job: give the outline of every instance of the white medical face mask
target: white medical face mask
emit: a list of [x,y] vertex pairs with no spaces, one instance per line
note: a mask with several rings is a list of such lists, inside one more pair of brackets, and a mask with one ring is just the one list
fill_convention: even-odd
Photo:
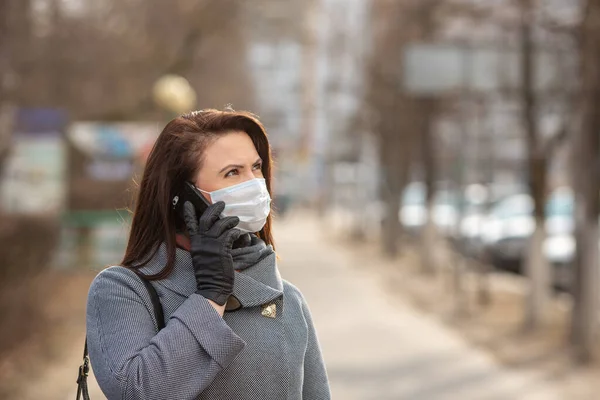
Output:
[[201,191],[209,195],[213,204],[222,200],[225,204],[225,208],[222,214],[223,217],[234,216],[238,217],[240,221],[237,228],[244,232],[252,233],[260,231],[263,227],[270,212],[271,199],[267,189],[265,179],[261,178],[256,178],[242,183],[211,192]]

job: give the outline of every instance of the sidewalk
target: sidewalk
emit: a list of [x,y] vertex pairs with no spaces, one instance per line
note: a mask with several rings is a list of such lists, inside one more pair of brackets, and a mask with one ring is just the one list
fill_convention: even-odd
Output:
[[386,295],[370,265],[359,265],[342,245],[335,245],[322,234],[315,219],[297,216],[279,223],[275,231],[282,275],[302,290],[311,307],[328,367],[334,399],[352,400],[373,399],[434,399],[549,400],[562,398],[552,385],[534,372],[509,370],[501,366],[487,354],[470,346],[456,334],[432,319],[419,313],[395,296]]

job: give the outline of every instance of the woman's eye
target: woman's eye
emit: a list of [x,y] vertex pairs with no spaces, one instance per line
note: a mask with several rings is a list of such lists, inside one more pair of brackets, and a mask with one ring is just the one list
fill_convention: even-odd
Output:
[[253,170],[258,170],[262,169],[262,164],[258,163],[259,164],[255,164],[253,168],[255,169]]
[[237,169],[233,169],[226,173],[225,177],[229,177],[231,176],[238,175],[239,173]]

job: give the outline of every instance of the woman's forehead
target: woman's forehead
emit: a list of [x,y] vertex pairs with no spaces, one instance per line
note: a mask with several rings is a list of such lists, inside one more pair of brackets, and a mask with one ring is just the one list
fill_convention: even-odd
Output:
[[231,132],[218,137],[205,149],[203,167],[218,167],[219,165],[238,164],[251,164],[255,162],[258,157],[256,149],[250,137],[244,132]]

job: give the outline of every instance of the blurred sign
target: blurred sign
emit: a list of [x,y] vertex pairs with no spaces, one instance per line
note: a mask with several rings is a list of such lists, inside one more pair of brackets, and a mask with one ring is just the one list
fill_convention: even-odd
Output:
[[150,122],[131,122],[115,123],[93,122],[75,122],[70,127],[68,133],[69,140],[79,149],[91,156],[96,157],[114,159],[125,159],[133,157],[140,153],[145,147],[154,142],[160,132],[160,128],[156,123]]
[[87,178],[103,181],[119,181],[131,179],[135,161],[146,157],[148,150],[152,145],[158,135],[159,130],[155,123],[141,123],[137,122],[119,123],[78,122],[71,125],[67,136],[75,149],[82,153],[86,160],[83,166],[83,171]]
[[11,153],[6,164],[4,174],[0,183],[0,197],[4,211],[16,213],[59,213],[63,208],[65,196],[65,150],[63,135],[67,122],[67,117],[64,112],[52,109],[19,109],[15,116]]
[[160,131],[155,122],[127,122],[119,123],[97,122],[76,122],[71,125],[67,133],[69,157],[69,183],[67,195],[68,210],[72,212],[76,210],[87,211],[113,210],[130,206],[132,198],[132,183],[135,176],[142,173],[143,165],[148,154],[148,150],[154,143]]
[[[487,47],[471,47],[449,44],[412,44],[405,50],[402,77],[405,88],[411,93],[419,95],[441,95],[465,91],[480,92],[486,92],[509,89],[517,89],[521,83],[521,55],[519,51],[514,49]],[[568,68],[561,59],[563,53],[538,50],[533,56],[534,70],[534,85],[537,91],[547,91],[558,88],[555,85],[561,85],[565,78],[563,69]]]

